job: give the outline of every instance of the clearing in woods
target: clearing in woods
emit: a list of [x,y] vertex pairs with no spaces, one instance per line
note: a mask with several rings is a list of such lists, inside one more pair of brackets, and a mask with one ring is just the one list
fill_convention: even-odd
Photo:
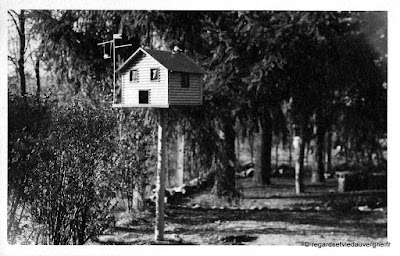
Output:
[[[166,210],[165,236],[166,240],[161,244],[189,244],[210,245],[233,244],[264,245],[301,245],[305,242],[318,242],[322,243],[335,242],[387,242],[387,222],[386,191],[371,191],[336,193],[337,179],[328,179],[327,185],[313,185],[306,182],[306,194],[299,196],[294,195],[294,183],[292,179],[278,178],[272,178],[272,185],[266,186],[258,186],[253,184],[251,178],[237,180],[243,195],[242,198],[233,202],[228,202],[211,195],[206,190],[187,199],[179,205],[167,205]],[[150,208],[146,211],[138,214],[122,212],[116,214],[116,225],[91,241],[92,244],[154,244],[154,208]]]

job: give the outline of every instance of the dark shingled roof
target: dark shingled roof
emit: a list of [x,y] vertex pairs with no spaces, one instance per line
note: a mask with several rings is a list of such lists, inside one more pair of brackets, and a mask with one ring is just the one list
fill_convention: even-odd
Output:
[[118,68],[116,72],[123,70],[134,58],[137,53],[141,51],[150,55],[166,68],[171,71],[177,72],[196,73],[201,74],[206,73],[202,68],[184,54],[179,52],[161,51],[160,50],[144,49],[140,48],[132,54],[124,64]]

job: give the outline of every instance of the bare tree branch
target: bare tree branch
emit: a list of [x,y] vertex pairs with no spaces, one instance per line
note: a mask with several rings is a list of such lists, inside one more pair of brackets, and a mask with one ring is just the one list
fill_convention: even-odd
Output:
[[19,28],[18,23],[12,13],[12,11],[15,15],[19,16],[18,15],[15,11],[11,10],[9,10],[8,13],[12,19],[14,23],[19,35],[21,36],[21,32]]
[[8,56],[8,60],[12,62],[15,66],[17,70],[17,72],[19,68],[18,63],[16,59],[9,55]]
[[30,40],[31,41],[30,35],[25,33],[25,38],[26,38],[25,42],[26,40],[24,51],[25,53],[29,51],[28,50],[32,49],[31,48]]
[[8,12],[11,12],[18,16],[18,13],[17,12],[13,10],[9,10]]
[[35,53],[35,51],[31,51],[28,55],[28,57],[27,55],[24,61],[25,64],[29,58]]

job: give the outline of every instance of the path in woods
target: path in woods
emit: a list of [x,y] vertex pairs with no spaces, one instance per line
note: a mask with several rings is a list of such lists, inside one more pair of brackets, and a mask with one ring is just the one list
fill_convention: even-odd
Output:
[[[266,187],[262,186],[254,187],[252,182],[244,180],[238,183],[242,186],[243,198],[235,202],[227,202],[212,196],[206,192],[194,196],[179,206],[167,206],[166,213],[165,235],[166,243],[175,244],[218,244],[281,245],[300,245],[305,242],[387,242],[387,226],[386,193],[382,191],[370,191],[340,194],[334,192],[334,181],[325,186],[308,186],[308,192],[301,196],[294,196],[291,188],[282,180],[276,181],[275,185]],[[115,227],[111,228],[92,242],[96,244],[153,244],[154,222],[154,210],[150,210],[140,214],[121,213],[118,217]]]

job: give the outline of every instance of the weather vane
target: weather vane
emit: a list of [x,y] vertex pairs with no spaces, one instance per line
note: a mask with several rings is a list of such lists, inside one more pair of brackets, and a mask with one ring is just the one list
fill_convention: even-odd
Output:
[[[116,72],[115,63],[115,49],[120,48],[131,46],[132,46],[132,44],[128,44],[116,46],[115,41],[116,43],[116,39],[122,39],[122,34],[113,34],[113,39],[111,40],[96,44],[98,45],[102,45],[103,47],[103,53],[104,51],[103,57],[104,59],[108,59],[111,58],[111,53],[113,57],[113,86],[114,90],[113,97],[113,103],[115,103],[115,99],[116,95],[115,91],[116,87],[116,79],[115,70]],[[109,45],[109,51],[107,51],[108,46],[106,45]]]

